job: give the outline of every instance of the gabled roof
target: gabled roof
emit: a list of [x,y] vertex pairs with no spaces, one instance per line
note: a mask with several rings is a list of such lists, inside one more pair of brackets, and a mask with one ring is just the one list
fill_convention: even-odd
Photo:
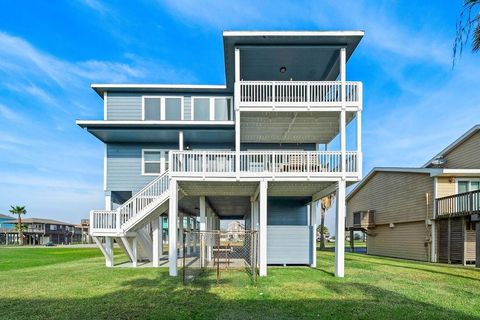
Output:
[[6,215],[2,214],[0,214],[0,219],[11,219],[14,217]]
[[378,172],[391,172],[410,173],[427,174],[432,175],[436,173],[437,171],[441,171],[441,169],[435,168],[416,168],[394,167],[375,167],[359,182],[355,186],[349,193],[345,199],[348,200],[358,191]]
[[480,130],[480,124],[478,124],[474,126],[464,134],[449,145],[439,153],[436,155],[426,163],[423,166],[423,168],[426,168],[430,166],[434,160],[440,157],[443,157],[454,149],[472,136],[478,131]]

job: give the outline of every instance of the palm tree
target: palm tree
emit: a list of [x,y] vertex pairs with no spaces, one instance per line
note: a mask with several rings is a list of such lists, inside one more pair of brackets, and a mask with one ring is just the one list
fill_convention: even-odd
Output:
[[23,236],[24,238],[23,232],[24,228],[22,226],[21,214],[26,214],[27,212],[25,208],[25,206],[11,206],[11,209],[8,211],[11,213],[18,216],[17,221],[17,228],[20,245],[23,245]]
[[325,227],[325,220],[326,210],[327,210],[331,207],[333,199],[333,194],[332,194],[321,199],[321,213],[320,234],[320,248],[321,250],[325,249],[325,233],[324,235]]
[[480,51],[480,0],[464,0],[463,8],[460,14],[460,16],[456,24],[456,35],[454,44],[453,49],[453,62],[455,62],[455,57],[462,54],[463,49],[472,36],[472,51],[476,52]]

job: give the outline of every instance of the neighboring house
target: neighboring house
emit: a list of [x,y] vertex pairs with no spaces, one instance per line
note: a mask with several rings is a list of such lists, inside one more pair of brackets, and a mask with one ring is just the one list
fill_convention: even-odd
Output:
[[78,224],[74,225],[74,232],[72,240],[72,242],[79,243],[84,243],[89,244],[93,242],[89,233],[89,225],[90,227],[89,219],[81,219],[81,220],[80,224]]
[[[161,253],[162,234],[159,217],[168,216],[169,258],[170,275],[177,275],[178,248],[182,246],[184,229],[218,230],[221,220],[244,220],[246,229],[259,231],[259,272],[261,276],[267,275],[267,264],[300,264],[316,266],[315,238],[317,201],[326,195],[337,192],[337,235],[344,234],[345,188],[361,179],[362,164],[361,135],[362,83],[346,81],[346,64],[363,36],[363,31],[228,31],[223,33],[226,85],[94,84],[93,88],[104,101],[104,118],[100,120],[78,120],[76,124],[86,129],[105,145],[104,172],[105,210],[91,211],[91,234],[106,258],[106,266],[113,266],[112,242],[117,240],[135,265],[137,260],[146,258],[158,267]],[[343,241],[337,241],[335,275],[344,276]],[[356,122],[351,140],[347,143],[346,126],[352,121]],[[105,236],[105,245],[97,238]]]
[[[52,242],[56,244],[67,244],[71,243],[74,232],[74,226],[75,225],[51,219],[33,218],[22,218],[22,223],[25,227],[23,233],[25,237],[24,242],[25,245],[32,245],[45,244],[49,242]],[[10,220],[6,220],[4,221],[12,227],[2,229],[0,240],[3,244],[14,244],[18,243],[18,232],[16,226],[17,220],[9,216]]]
[[354,188],[347,198],[347,228],[367,231],[367,250],[369,254],[435,262],[472,263],[476,260],[475,248],[480,236],[475,235],[480,207],[480,125],[476,125],[420,168],[375,168]]

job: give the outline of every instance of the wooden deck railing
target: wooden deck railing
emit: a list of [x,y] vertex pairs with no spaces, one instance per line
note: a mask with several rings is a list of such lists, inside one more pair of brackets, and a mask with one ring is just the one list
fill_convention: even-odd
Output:
[[480,214],[480,190],[457,194],[450,196],[435,199],[436,205],[436,209],[435,216],[439,218],[448,217],[462,216],[474,214]]
[[[342,93],[342,86],[340,81],[240,81],[240,103],[254,104],[263,103],[322,103],[332,103],[341,102]],[[345,96],[346,102],[353,102],[357,103],[361,101],[362,82],[355,82],[347,81],[345,89]]]

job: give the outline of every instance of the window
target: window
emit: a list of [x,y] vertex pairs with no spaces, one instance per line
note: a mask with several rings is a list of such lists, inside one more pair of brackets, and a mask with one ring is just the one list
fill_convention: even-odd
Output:
[[143,120],[157,121],[161,120],[174,121],[182,120],[183,116],[183,97],[149,97],[143,96]]
[[165,120],[182,120],[182,99],[180,98],[165,98]]
[[206,121],[210,120],[210,98],[194,98],[193,101],[194,116],[193,120],[200,121]]
[[159,98],[145,98],[144,101],[144,120],[161,120],[161,99]]
[[50,225],[50,231],[56,231],[57,229],[57,225]]
[[222,121],[230,120],[231,118],[231,99],[227,98],[215,98],[214,101],[214,108],[215,112],[214,119],[217,120]]
[[149,149],[142,149],[142,175],[158,175],[164,172],[168,167],[168,152],[163,150]]

